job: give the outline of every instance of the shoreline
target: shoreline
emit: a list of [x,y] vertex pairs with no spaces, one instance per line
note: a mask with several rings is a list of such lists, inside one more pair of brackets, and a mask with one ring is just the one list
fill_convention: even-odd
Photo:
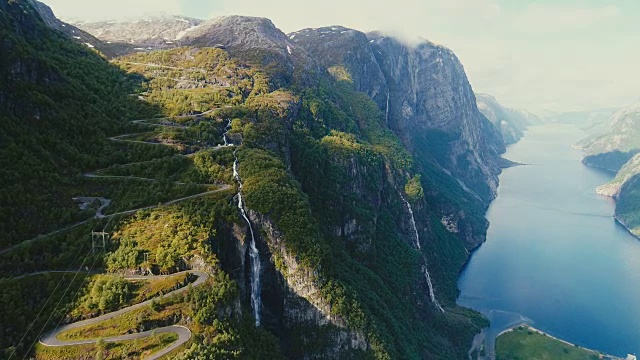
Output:
[[521,327],[528,329],[541,335],[543,335],[560,342],[572,347],[580,348],[581,349],[590,352],[603,358],[614,360],[626,360],[617,356],[606,354],[602,352],[584,347],[567,341],[554,336],[550,334],[536,328],[526,323],[521,323],[517,325],[503,331],[497,334],[496,339],[502,335],[516,330]]
[[[482,329],[476,334],[469,350],[469,360],[473,351],[479,351],[482,347],[485,352],[484,359],[495,359],[497,339],[506,333],[514,331],[520,327],[524,327],[539,334],[543,335],[569,346],[579,348],[598,356],[602,359],[617,360],[626,360],[617,356],[609,355],[602,352],[577,345],[549,334],[532,326],[531,322],[521,321],[516,323],[517,319],[511,319],[515,322],[509,321],[493,331],[488,331],[493,324],[492,320],[490,326]],[[468,250],[467,258],[461,266],[457,276],[459,282],[462,275],[467,269],[477,251],[489,240],[485,231],[485,237],[482,241]],[[502,159],[501,170],[504,170],[515,167],[531,165],[532,164],[520,163],[504,158],[504,153],[499,156]],[[616,175],[611,170],[591,164],[587,162],[583,153],[579,162],[585,166],[611,175]],[[618,223],[624,227],[627,232],[640,241],[640,235],[634,234],[628,226],[620,219],[615,212],[610,215]],[[467,307],[476,312],[482,313],[485,318],[489,319],[487,314],[486,316],[483,311],[471,307],[458,304],[460,297],[460,290],[456,299],[457,306]],[[498,195],[496,190],[496,196],[489,203],[485,210],[485,220],[488,210],[494,202]],[[573,144],[571,149],[584,152],[583,148]],[[615,197],[605,194],[597,194],[604,197],[613,198],[616,203]],[[489,338],[493,338],[493,344],[490,344]],[[502,184],[498,184],[499,188]],[[488,224],[487,231],[490,225]],[[500,328],[505,329],[500,331]]]
[[639,240],[640,240],[640,235],[638,235],[632,232],[632,230],[619,218],[617,214],[614,214],[613,217],[616,222],[627,230],[627,232],[635,238]]
[[[618,215],[614,208],[614,213],[612,216],[615,222],[624,227],[627,232],[632,236],[638,240],[640,240],[640,235],[636,234],[631,230],[627,224],[618,217]],[[598,192],[599,187],[594,190],[595,194],[613,199],[617,207],[617,205],[618,201],[617,196],[612,196]],[[608,171],[605,169],[582,162],[585,166],[596,169],[601,170],[603,170]]]

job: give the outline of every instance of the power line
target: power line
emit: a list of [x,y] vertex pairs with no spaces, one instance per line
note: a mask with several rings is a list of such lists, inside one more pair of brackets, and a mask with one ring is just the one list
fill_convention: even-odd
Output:
[[[82,269],[84,263],[88,257],[85,257],[79,269],[75,273],[73,278],[65,290],[60,299],[52,311],[39,332],[34,341],[26,352],[22,360],[26,358],[33,347],[38,341],[44,330],[61,303],[64,299],[65,296],[73,284],[78,275]],[[94,261],[89,269],[89,274],[93,268],[98,260],[99,256],[95,256]]]
[[[51,294],[47,299],[45,303],[36,316],[20,340],[16,345],[9,358],[12,358],[20,345],[39,318],[49,302],[53,297],[64,279],[64,276],[62,276]],[[69,272],[71,272],[71,268],[78,258],[86,242],[82,241],[78,250],[74,258],[70,263]],[[75,272],[74,279],[69,285],[70,287],[77,276],[88,257],[85,257],[81,264],[80,268]],[[33,346],[38,340],[40,334],[36,338],[35,342],[30,346],[29,350],[25,354],[25,358]],[[109,223],[115,217],[115,213],[109,220],[103,229],[104,231]],[[116,195],[116,197],[120,196],[124,191],[124,186]],[[53,314],[57,308],[57,304],[52,313],[50,314],[49,319],[50,319]],[[65,295],[69,289],[68,287],[65,291]],[[45,327],[49,320],[47,320],[44,327]],[[116,212],[119,210],[122,208],[118,208]],[[60,300],[64,299],[64,295]],[[95,259],[94,262],[95,265]]]
[[[88,257],[85,257],[79,269],[75,273],[73,278],[66,289],[62,296],[50,314],[47,320],[40,331],[32,344],[25,354],[25,358],[27,356],[35,344],[39,339],[42,333],[51,319],[51,318],[61,303],[64,299],[64,297],[73,284]],[[100,253],[96,254],[98,255],[94,255],[94,260],[91,266],[86,273],[90,274],[93,269],[99,258]],[[117,216],[117,212],[125,206],[123,206],[117,209],[116,208],[116,213],[112,216],[103,229],[103,233],[111,221]],[[81,286],[76,293],[73,298],[76,299],[82,288]],[[55,330],[59,327],[63,319],[61,318],[56,325]],[[117,222],[121,220],[124,215],[125,214],[121,214],[119,219]],[[105,253],[105,249],[103,246],[101,253]],[[124,188],[120,190],[124,192]],[[92,230],[92,235],[94,232]],[[93,244],[93,237],[92,242]]]
[[[56,291],[64,279],[64,274],[58,282],[56,286],[51,294],[47,299],[45,303],[36,316],[20,340],[16,345],[14,349],[9,358],[13,357],[19,346],[27,335],[46,307],[49,302],[55,294]],[[73,260],[70,264],[75,263],[82,250],[84,242],[80,244],[80,247]],[[71,266],[68,268],[71,269]]]
[[[64,297],[69,290],[70,289],[82,268],[82,266],[88,257],[85,257],[80,267],[67,287],[64,292],[60,299],[50,314],[42,328],[39,332],[37,336],[25,354],[22,360],[24,360],[29,353],[33,347],[38,341],[44,330],[61,303],[64,299]],[[122,209],[120,206],[116,211],[111,217],[107,223],[103,228],[103,233],[114,218],[118,215],[118,211]],[[100,253],[94,256],[94,260],[91,266],[88,271],[90,274],[99,258]],[[82,289],[82,288],[81,286],[74,296],[74,300]],[[116,223],[121,221],[122,217],[124,217],[125,213],[122,213]],[[57,329],[61,323],[62,319],[60,319],[56,325],[55,329]],[[105,249],[103,246],[101,253],[104,253]],[[124,191],[123,187],[120,192]],[[93,233],[96,231],[92,231],[92,235]],[[39,316],[36,317],[36,321]],[[92,240],[93,243],[93,237]]]

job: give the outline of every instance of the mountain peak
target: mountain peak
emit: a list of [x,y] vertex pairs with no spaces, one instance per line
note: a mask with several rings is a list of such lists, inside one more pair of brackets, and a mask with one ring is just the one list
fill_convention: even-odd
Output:
[[209,46],[221,44],[228,48],[236,50],[242,50],[253,48],[286,50],[283,46],[289,45],[289,49],[293,45],[285,34],[275,26],[271,20],[263,17],[257,17],[233,15],[217,17],[204,22],[197,28],[185,35],[185,41],[191,44],[202,46]]
[[162,46],[164,47],[169,46],[183,37],[189,32],[198,27],[203,21],[199,19],[181,16],[175,16],[164,14],[157,14],[152,16],[131,18],[109,21],[90,22],[76,21],[72,24],[89,33],[107,42],[132,44],[142,48]]

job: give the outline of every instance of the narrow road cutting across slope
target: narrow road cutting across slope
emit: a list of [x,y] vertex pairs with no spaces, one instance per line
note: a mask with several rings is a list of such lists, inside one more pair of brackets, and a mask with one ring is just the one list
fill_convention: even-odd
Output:
[[[40,339],[40,343],[46,346],[56,347],[80,345],[97,343],[99,339],[71,340],[60,340],[56,337],[63,332],[89,325],[97,324],[140,308],[151,305],[151,303],[186,291],[189,287],[185,286],[181,288],[140,303],[94,318],[81,321],[55,328],[46,334]],[[186,327],[178,325],[172,325],[143,332],[102,338],[105,342],[117,342],[145,338],[154,334],[165,333],[173,333],[178,335],[178,340],[169,346],[151,355],[145,360],[155,360],[167,354],[187,342],[191,337],[191,331]],[[192,287],[200,286],[209,278],[208,274],[201,271],[194,270],[190,271],[185,271],[170,275],[173,276],[188,273],[198,276],[197,280],[191,283]],[[151,279],[155,278],[153,275],[148,277],[136,277],[124,278],[130,280]]]

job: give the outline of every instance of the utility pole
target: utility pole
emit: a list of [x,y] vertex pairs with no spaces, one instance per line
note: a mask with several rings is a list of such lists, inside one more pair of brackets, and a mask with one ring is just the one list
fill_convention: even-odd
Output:
[[106,248],[106,241],[107,243],[109,237],[109,233],[105,232],[98,232],[92,231],[91,235],[92,241],[92,253],[94,254],[96,253],[96,249],[100,248],[104,251]]

